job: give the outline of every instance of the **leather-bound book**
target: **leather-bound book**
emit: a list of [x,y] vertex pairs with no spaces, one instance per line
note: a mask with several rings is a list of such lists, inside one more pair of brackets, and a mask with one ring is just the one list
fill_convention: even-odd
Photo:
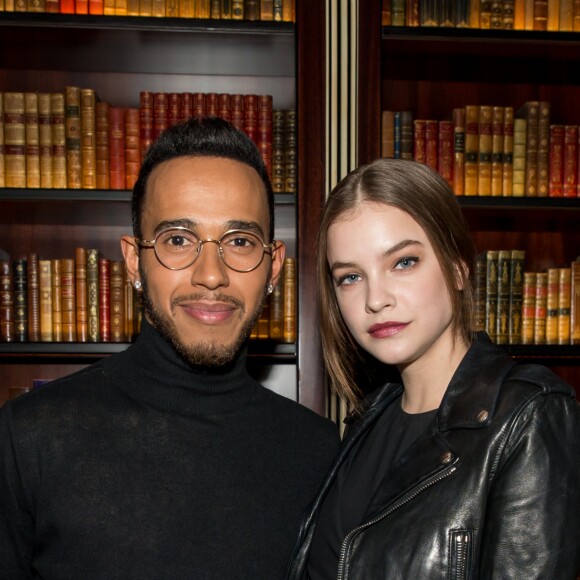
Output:
[[513,107],[507,106],[504,110],[503,141],[502,172],[502,196],[513,196],[513,163],[514,141],[514,114]]
[[110,261],[108,258],[100,257],[98,262],[99,266],[99,333],[101,342],[110,342],[111,338],[110,298]]
[[28,278],[27,271],[28,267],[27,260],[22,257],[13,261],[13,282],[14,322],[15,342],[28,342],[28,290],[27,292]]
[[109,280],[110,288],[110,318],[111,342],[123,342],[126,340],[125,335],[125,322],[124,291],[125,277],[124,268],[124,261],[110,260],[110,276]]
[[40,181],[40,187],[47,189],[52,188],[53,184],[52,149],[51,107],[51,97],[50,93],[38,93],[38,117],[39,139],[39,159]]
[[232,0],[221,0],[221,19],[231,19],[232,17]]
[[140,142],[139,109],[135,108],[126,108],[125,113],[125,189],[132,190],[138,176],[140,165]]
[[96,97],[94,89],[80,89],[81,138],[81,163],[82,189],[96,189]]
[[285,258],[283,268],[283,341],[286,343],[292,343],[296,341],[296,313],[297,309],[296,298],[296,262],[295,258]]
[[481,105],[479,115],[479,131],[478,154],[478,195],[483,196],[487,196],[491,195],[491,172],[492,150],[492,127],[493,109],[491,106]]
[[14,292],[12,270],[12,265],[10,260],[0,260],[0,342],[14,342],[15,338],[14,317]]
[[231,119],[231,109],[230,107],[231,103],[230,94],[226,93],[219,93],[218,96],[218,116],[223,119],[229,122]]
[[497,308],[496,321],[495,340],[497,344],[507,344],[509,341],[509,316],[510,302],[511,280],[511,250],[498,250],[497,271]]
[[564,136],[565,130],[564,125],[550,125],[550,134],[549,145],[550,149],[549,158],[549,197],[563,197],[564,161]]
[[132,284],[127,268],[124,268],[124,322],[125,326],[124,331],[126,340],[130,342],[136,337],[135,319],[135,290]]
[[281,109],[273,110],[272,139],[272,165],[271,182],[274,193],[280,193],[284,192],[285,184],[285,112]]
[[283,325],[284,315],[283,292],[284,288],[283,275],[283,271],[277,285],[270,296],[269,307],[269,337],[273,340],[282,341],[283,337]]
[[464,191],[464,177],[465,149],[465,108],[454,108],[452,112],[453,132],[454,139],[453,142],[453,190],[456,196],[463,195]]
[[464,172],[465,176],[464,189],[464,195],[469,196],[474,196],[478,194],[478,170],[479,148],[479,106],[475,105],[467,105],[465,108],[465,157]]
[[0,91],[0,188],[6,187],[5,178],[5,153],[4,130],[4,94]]
[[51,259],[52,281],[52,310],[53,332],[53,342],[62,342],[62,303],[61,280],[61,259]]
[[125,109],[120,107],[109,107],[109,158],[110,180],[110,188],[113,190],[124,190],[126,185],[125,180]]
[[63,93],[51,93],[51,122],[52,144],[52,159],[53,181],[53,187],[57,189],[67,189],[67,169],[66,146],[65,111],[65,97]]
[[77,326],[76,321],[76,298],[75,275],[75,260],[70,258],[61,258],[61,309],[62,331],[62,342],[75,342],[77,338],[76,331]]
[[86,249],[82,247],[77,247],[75,254],[75,275],[76,307],[76,322],[77,342],[88,342],[88,302],[87,279],[87,262]]
[[503,196],[503,168],[504,126],[505,108],[501,106],[494,106],[492,112],[492,143],[491,166],[491,196]]
[[244,16],[245,20],[255,21],[260,19],[260,0],[244,0]]
[[88,326],[88,342],[99,342],[99,271],[98,273],[99,250],[92,248],[86,249],[86,259],[87,263],[86,270],[87,294]]
[[201,118],[205,116],[206,114],[205,98],[205,94],[201,92],[196,92],[192,94],[193,99],[192,103],[193,109],[193,116]]
[[517,116],[526,120],[525,182],[524,195],[533,197],[537,197],[538,193],[538,135],[539,105],[539,101],[527,101],[518,111]]
[[240,94],[231,94],[230,97],[230,121],[233,126],[242,131],[244,130],[244,96]]
[[231,14],[232,19],[237,20],[243,20],[245,16],[244,11],[244,0],[231,0]]
[[534,332],[536,305],[536,294],[537,272],[524,272],[523,298],[522,313],[522,323],[521,344],[534,344]]
[[154,121],[153,130],[153,135],[154,141],[169,125],[169,113],[168,108],[169,106],[167,93],[161,92],[153,94],[153,117]]
[[495,342],[497,334],[497,313],[498,291],[498,256],[499,252],[495,250],[488,250],[486,256],[486,262],[487,266],[486,273],[486,322],[485,329],[491,340]]
[[109,141],[109,103],[102,101],[96,103],[95,108],[95,127],[96,133],[95,137],[96,147],[96,185],[97,189],[104,190],[110,189]]
[[518,344],[521,342],[522,326],[523,291],[525,264],[525,250],[519,250],[515,249],[511,251],[511,272],[510,281],[511,285],[510,292],[509,319],[509,333],[508,340],[509,344]]
[[579,142],[579,129],[578,125],[566,125],[564,131],[563,175],[563,197],[578,197],[578,164],[579,150],[578,146]]
[[206,115],[215,117],[219,116],[219,111],[218,94],[213,92],[211,93],[206,93],[205,98],[206,111]]
[[[413,123],[414,125],[414,160],[420,163],[426,163],[426,119],[415,119]],[[393,148],[393,156],[394,154],[394,146]],[[393,116],[393,122],[394,120],[394,114]]]
[[213,19],[220,19],[221,17],[221,0],[211,0],[210,5],[210,18]]
[[285,129],[284,133],[285,139],[285,179],[284,190],[288,193],[297,193],[297,134],[296,111],[294,108],[285,110]]
[[39,257],[37,253],[30,252],[27,256],[27,265],[28,263],[27,278],[28,306],[28,339],[31,343],[40,341],[40,301],[39,278]]
[[277,22],[281,22],[283,18],[283,13],[282,0],[273,0],[273,20]]
[[80,189],[82,185],[81,132],[80,103],[80,88],[68,85],[65,89],[65,129],[66,141],[67,185],[68,189]]
[[477,254],[476,259],[474,281],[474,329],[480,331],[486,331],[486,290],[487,268],[487,256],[486,252],[481,252]]
[[181,122],[189,120],[193,115],[193,92],[181,92],[180,95],[180,120]]
[[244,113],[243,128],[244,132],[257,144],[258,126],[258,96],[253,94],[248,94],[244,96],[244,104],[243,109]]
[[571,267],[561,267],[559,271],[558,304],[558,344],[563,345],[570,344],[570,317],[571,295]]
[[[425,125],[425,163],[434,170],[438,171],[438,147],[439,125],[438,120],[427,119]],[[403,158],[402,152],[400,157]]]
[[451,188],[453,187],[453,147],[454,129],[452,121],[446,120],[440,120],[438,126],[438,172],[448,183]]
[[540,101],[538,109],[538,162],[537,193],[538,197],[547,197],[549,193],[549,177],[550,155],[550,103],[546,101]]
[[521,197],[525,195],[526,165],[527,120],[520,118],[514,118],[514,139],[513,162],[512,196],[516,197]]
[[26,92],[24,96],[25,106],[25,138],[26,146],[25,150],[26,154],[26,185],[28,189],[40,187],[40,158],[39,135],[38,102],[38,95],[34,92]]
[[139,112],[140,144],[140,158],[144,159],[146,154],[154,139],[154,124],[153,101],[153,92],[143,91],[140,94]]
[[271,21],[274,19],[273,12],[273,0],[261,0],[260,5],[260,20],[265,21]]
[[178,124],[181,119],[181,94],[176,92],[168,93],[168,126],[172,126]]
[[571,263],[571,277],[570,282],[571,286],[570,319],[570,343],[576,345],[580,344],[580,261],[577,260]]
[[25,115],[24,92],[4,92],[4,138],[5,160],[5,183],[7,188],[26,188],[26,146]]
[[39,283],[40,305],[40,340],[43,342],[53,342],[53,323],[52,316],[53,312],[52,299],[52,264],[50,259],[43,259],[39,261]]
[[546,344],[547,301],[548,281],[548,272],[538,272],[536,278],[536,299],[534,315],[534,344],[539,345]]

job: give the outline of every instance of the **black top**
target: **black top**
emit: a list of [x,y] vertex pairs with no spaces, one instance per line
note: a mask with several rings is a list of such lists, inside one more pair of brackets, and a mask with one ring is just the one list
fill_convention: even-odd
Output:
[[320,514],[314,534],[308,565],[308,572],[311,580],[336,580],[340,550],[343,540],[350,531],[366,521],[365,513],[370,502],[391,467],[432,422],[437,414],[437,409],[425,413],[409,414],[403,411],[399,400],[388,407],[367,434],[360,441],[338,471],[336,479],[321,507]]
[[145,320],[140,337],[129,349],[5,404],[0,411],[0,578],[14,580],[33,578],[66,580],[115,579],[281,579],[295,542],[302,512],[316,491],[338,447],[337,428],[311,411],[258,385],[246,372],[244,355],[224,372],[207,373],[191,368]]

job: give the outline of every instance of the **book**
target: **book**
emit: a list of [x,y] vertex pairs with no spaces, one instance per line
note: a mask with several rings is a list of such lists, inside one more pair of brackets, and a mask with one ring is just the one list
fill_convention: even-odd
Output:
[[415,119],[413,123],[414,123],[414,160],[420,163],[426,163],[426,119]]
[[15,339],[14,316],[14,307],[12,265],[10,260],[0,260],[0,341],[5,342],[13,342]]
[[109,170],[110,188],[113,190],[124,190],[126,185],[125,172],[125,129],[124,108],[118,107],[109,107]]
[[5,185],[9,188],[22,188],[26,187],[26,148],[25,115],[24,92],[4,92],[4,137]]
[[527,131],[527,123],[526,119],[514,118],[514,136],[513,140],[514,146],[513,152],[512,191],[512,195],[516,197],[520,197],[524,196],[526,191],[525,187],[526,173],[526,153]]
[[522,326],[523,292],[525,263],[525,250],[521,250],[513,249],[511,253],[510,295],[509,298],[509,325],[508,344],[517,344],[521,342]]
[[215,19],[220,19],[221,17],[221,0],[211,0],[210,13],[210,18]]
[[525,157],[526,161],[525,170],[525,185],[524,192],[526,196],[537,197],[538,193],[537,189],[538,183],[538,132],[539,110],[539,101],[528,101],[518,110],[518,116],[526,120],[526,142]]
[[221,18],[224,19],[231,19],[232,17],[232,0],[221,0]]
[[272,133],[272,167],[271,182],[274,193],[281,193],[285,191],[285,133],[286,127],[284,110],[273,110]]
[[244,0],[244,16],[245,20],[255,21],[260,19],[260,0]]
[[437,172],[438,169],[438,133],[439,135],[438,120],[425,120],[425,163]]
[[244,0],[231,0],[231,18],[235,20],[244,20]]
[[400,112],[400,155],[402,159],[413,159],[413,115],[412,111],[406,110]]
[[547,31],[548,11],[548,0],[533,0],[533,30],[540,31]]
[[39,139],[39,160],[40,182],[40,187],[48,189],[53,187],[53,168],[52,151],[53,147],[52,138],[51,113],[51,97],[50,93],[38,93],[38,117]]
[[[493,106],[492,111],[492,141],[491,164],[491,196],[503,196],[503,182],[504,128],[505,109],[501,106]],[[501,19],[498,27],[501,27]]]
[[264,302],[262,308],[259,318],[257,322],[257,339],[266,340],[270,338],[270,296],[268,296]]
[[454,137],[454,127],[452,121],[446,120],[440,120],[438,126],[438,137],[437,168],[439,173],[448,183],[451,189],[453,187],[453,175],[454,147],[453,143]]
[[295,194],[297,190],[297,132],[296,111],[294,108],[284,109],[284,123],[285,121],[284,140],[285,176],[284,187],[286,192]]
[[[151,5],[151,13],[153,17],[166,17],[166,4],[165,0],[152,0]],[[139,11],[138,0],[136,10]]]
[[497,253],[497,308],[495,332],[495,342],[498,344],[507,344],[509,339],[510,294],[511,292],[511,271],[512,273],[511,258],[512,252],[509,250],[499,250]]
[[570,317],[570,343],[576,345],[580,344],[580,261],[576,260],[571,263],[571,275],[570,282],[571,286]]
[[478,172],[479,150],[479,106],[469,105],[465,107],[465,154],[464,173],[465,177],[464,186],[464,195],[469,196],[474,196],[478,194]]
[[452,114],[454,136],[453,147],[453,167],[452,171],[453,177],[453,192],[459,196],[464,194],[464,177],[465,145],[465,108],[454,108]]
[[76,309],[75,260],[71,258],[62,258],[60,263],[61,265],[61,307],[62,339],[63,342],[75,342],[77,338],[76,331]]
[[53,321],[52,316],[53,312],[52,299],[52,264],[50,259],[39,259],[39,283],[40,305],[40,340],[43,342],[53,342]]
[[124,262],[116,260],[110,260],[110,274],[109,278],[110,300],[110,326],[111,342],[123,342],[126,340],[125,335],[124,287],[125,283]]
[[394,111],[388,110],[381,111],[381,156],[387,158],[394,158]]
[[534,315],[534,344],[540,345],[546,343],[546,330],[547,308],[548,272],[538,272],[536,278],[536,299]]
[[97,171],[96,166],[96,97],[94,89],[82,88],[80,92],[81,152],[81,183],[83,189],[96,189],[96,175]]
[[558,344],[558,328],[559,306],[559,268],[548,268],[547,273],[546,302],[545,331],[545,344]]
[[292,343],[296,341],[296,310],[297,306],[296,301],[296,262],[295,258],[285,258],[283,266],[283,273],[282,277],[283,281],[283,339],[284,343]]
[[[140,154],[140,159],[144,159],[149,148],[153,142],[154,138],[154,124],[153,101],[153,92],[141,91],[139,102],[139,122]],[[187,117],[184,113],[183,108],[185,93],[180,93],[180,121],[185,121]]]
[[80,189],[82,185],[81,135],[80,100],[80,88],[73,86],[65,86],[65,124],[66,146],[67,189]]
[[269,312],[269,335],[271,339],[281,341],[283,337],[284,312],[283,295],[284,284],[283,279],[283,268],[282,273],[270,297]]
[[271,21],[274,19],[273,12],[273,0],[261,0],[260,5],[260,20],[265,21]]
[[137,333],[135,326],[135,312],[136,308],[135,291],[130,278],[127,268],[124,268],[124,300],[125,326],[124,331],[126,340],[130,342],[133,340]]
[[88,248],[86,251],[86,275],[87,297],[87,310],[88,342],[99,342],[99,273],[98,269],[99,251],[93,248]]
[[28,342],[28,292],[27,288],[28,282],[28,276],[27,271],[28,267],[26,258],[18,258],[13,261],[13,285],[14,321],[15,342]]
[[62,342],[62,306],[61,275],[61,260],[57,258],[51,260],[52,286],[52,310],[53,332],[53,340],[56,342]]
[[558,29],[561,32],[570,31],[574,31],[574,4],[575,0],[560,0],[559,5],[560,5]]
[[523,298],[522,311],[522,329],[521,340],[522,344],[534,344],[534,327],[536,304],[536,292],[537,272],[524,272]]
[[84,343],[88,341],[88,302],[87,279],[87,260],[86,249],[83,247],[77,247],[75,253],[75,292],[76,314],[76,338],[78,342]]
[[27,254],[27,282],[28,324],[28,341],[33,342],[40,342],[40,312],[39,267],[39,257],[37,253],[31,252]]
[[485,329],[491,340],[495,342],[497,337],[497,323],[498,301],[498,263],[499,251],[493,250],[488,250],[486,254],[486,308]]
[[153,140],[157,139],[164,130],[168,128],[169,124],[168,107],[169,109],[168,97],[167,93],[159,92],[153,94]]
[[491,175],[492,153],[492,133],[493,107],[485,105],[481,105],[479,113],[479,129],[478,152],[478,166],[477,189],[478,195],[483,196],[487,196],[491,195]]
[[5,176],[5,153],[4,130],[4,94],[0,91],[0,188],[6,187]]
[[473,279],[474,283],[474,329],[477,331],[486,331],[486,290],[487,268],[487,252],[481,252],[476,255],[475,271]]
[[513,30],[515,26],[515,9],[516,1],[519,2],[522,0],[503,0],[502,23],[502,29]]
[[99,334],[101,342],[110,342],[111,338],[110,296],[110,259],[100,256],[98,261],[99,267],[99,276],[98,280],[99,290]]
[[96,188],[100,190],[105,190],[110,189],[109,138],[109,103],[101,101],[95,104],[95,132],[96,154]]
[[550,125],[550,134],[549,145],[550,149],[549,158],[549,186],[548,195],[551,197],[563,197],[564,151],[564,125]]
[[578,183],[579,133],[579,129],[577,125],[565,125],[564,130],[563,158],[562,191],[563,197],[578,197],[577,191],[578,187]]
[[514,112],[513,107],[507,106],[504,110],[503,141],[502,170],[502,196],[513,196],[513,163],[514,141]]
[[571,267],[560,267],[559,272],[558,303],[558,328],[557,332],[558,340],[558,344],[564,345],[570,343],[571,332],[570,323],[571,291]]
[[537,193],[538,197],[547,197],[549,192],[550,145],[550,103],[546,101],[539,101],[538,112],[538,156],[537,179]]
[[127,108],[125,111],[125,189],[132,190],[135,183],[138,177],[140,166],[140,117],[138,108]]
[[52,146],[52,161],[53,187],[57,189],[63,189],[67,188],[67,170],[66,147],[65,110],[65,97],[63,93],[51,93],[51,124]]
[[38,97],[37,93],[31,92],[24,93],[25,117],[25,144],[26,172],[26,187],[30,189],[40,187],[40,158],[39,135],[38,102]]

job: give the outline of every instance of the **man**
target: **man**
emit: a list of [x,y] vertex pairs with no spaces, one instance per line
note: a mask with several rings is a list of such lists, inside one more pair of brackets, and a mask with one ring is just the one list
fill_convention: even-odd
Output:
[[139,339],[127,350],[6,404],[0,411],[0,579],[9,580],[29,578],[56,579],[266,579],[282,578],[297,535],[301,515],[318,487],[339,444],[335,426],[309,410],[262,387],[248,376],[245,365],[247,340],[265,298],[277,282],[284,258],[284,244],[274,240],[273,194],[263,162],[251,140],[222,120],[193,120],[170,129],[150,148],[133,191],[133,236],[123,236],[121,246],[132,284],[144,294],[145,314]]

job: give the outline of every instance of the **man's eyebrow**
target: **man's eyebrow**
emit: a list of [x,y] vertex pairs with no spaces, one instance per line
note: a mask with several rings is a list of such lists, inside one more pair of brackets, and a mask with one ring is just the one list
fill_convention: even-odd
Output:
[[154,236],[160,232],[170,228],[179,227],[184,227],[193,230],[197,222],[188,219],[182,218],[184,219],[164,220],[157,224],[154,230]]
[[[387,257],[405,249],[410,246],[418,245],[422,246],[424,244],[417,240],[407,239],[400,242],[389,248],[383,253],[383,257]],[[352,268],[356,266],[356,264],[352,262],[334,262],[330,268],[331,274],[336,270],[346,268]]]
[[[224,231],[229,230],[240,230],[247,231],[258,234],[264,240],[264,233],[262,228],[257,222],[242,220],[229,220],[224,225]],[[157,224],[154,230],[154,235],[156,235],[160,232],[170,228],[179,227],[184,227],[193,230],[200,223],[186,218],[181,218],[183,219],[163,220]]]
[[240,230],[252,232],[258,234],[263,240],[265,237],[263,230],[260,225],[256,222],[252,221],[238,220],[231,220],[226,223],[227,229],[234,230]]

